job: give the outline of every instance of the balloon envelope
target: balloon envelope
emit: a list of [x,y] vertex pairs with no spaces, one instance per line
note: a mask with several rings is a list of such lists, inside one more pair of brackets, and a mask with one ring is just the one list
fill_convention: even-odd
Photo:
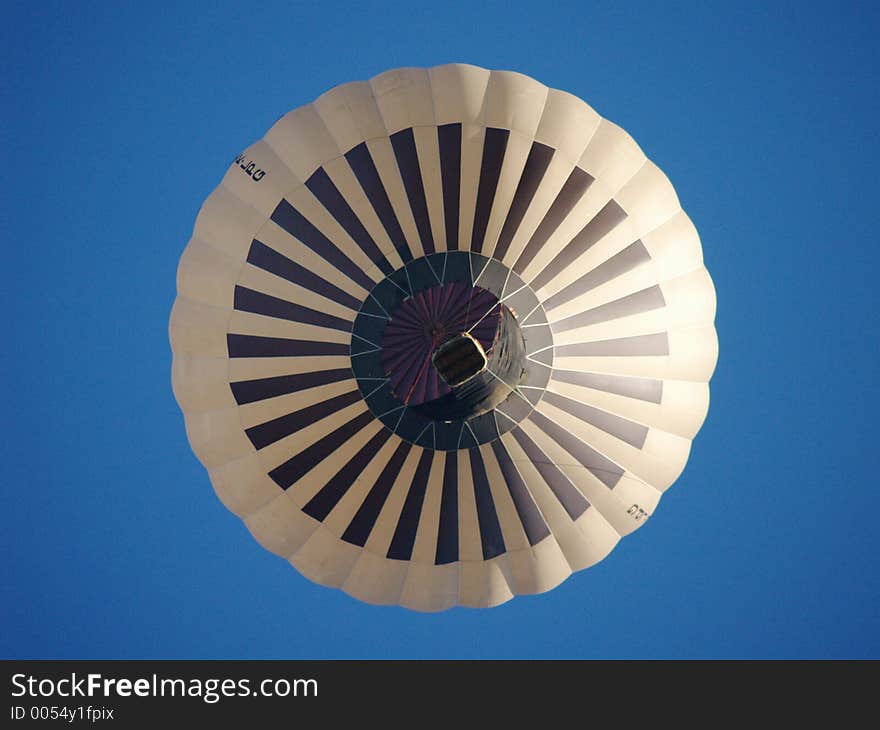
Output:
[[714,287],[703,265],[700,241],[671,184],[628,135],[579,99],[520,74],[455,64],[390,70],[368,81],[344,84],[282,117],[261,139],[236,157],[217,189],[205,200],[178,269],[178,294],[170,319],[174,391],[185,417],[188,438],[223,503],[242,519],[257,540],[315,582],[340,588],[363,601],[429,611],[458,606],[492,607],[518,594],[543,592],[606,556],[623,536],[643,525],[686,464],[692,440],[705,419],[717,353]]

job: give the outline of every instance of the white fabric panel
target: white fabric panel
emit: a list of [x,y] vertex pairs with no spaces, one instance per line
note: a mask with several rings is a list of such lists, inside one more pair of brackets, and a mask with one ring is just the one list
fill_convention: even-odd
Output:
[[249,312],[234,310],[231,315],[228,326],[230,333],[245,334],[257,336],[319,341],[347,344],[351,341],[351,334],[334,328],[316,326]]
[[261,140],[249,147],[233,161],[222,181],[222,186],[238,198],[267,216],[269,216],[286,193],[300,184],[299,179],[278,156],[265,140]]
[[411,558],[413,562],[433,564],[435,560],[439,522],[445,460],[446,453],[436,452],[432,461],[425,497],[423,502]]
[[360,548],[340,540],[323,526],[319,526],[308,538],[289,558],[290,563],[306,577],[315,582],[328,587],[340,587],[345,583],[362,551]]
[[430,68],[428,72],[434,101],[433,105],[437,125],[462,122],[467,119],[478,119],[489,81],[490,71],[479,67],[463,64],[448,64]]
[[511,599],[514,595],[511,586],[514,582],[512,572],[506,555],[501,555],[486,561],[465,561],[461,563],[460,591],[459,600],[462,606],[481,608],[496,606]]
[[192,448],[204,466],[209,470],[253,452],[254,448],[242,430],[237,409],[233,408],[185,414],[186,432]]
[[[464,123],[462,129],[461,174],[460,185],[459,238],[459,250],[470,250],[472,237],[476,202],[481,168],[485,131],[483,127],[472,124]],[[484,247],[484,251],[492,249]]]
[[358,115],[353,114],[349,99],[365,98],[369,100],[373,93],[366,82],[353,82],[336,86],[323,94],[313,102],[314,109],[339,151],[345,152],[361,143],[365,138],[362,129],[364,119],[370,120],[371,115],[361,108]]
[[548,93],[540,122],[535,133],[536,140],[557,150],[556,155],[564,158],[573,166],[578,162],[599,125],[601,118],[590,106],[576,96],[560,90],[550,89]]
[[575,548],[570,551],[566,551],[566,556],[573,571],[583,570],[601,561],[615,548],[623,533],[618,533],[599,511],[594,509],[589,509],[576,520],[575,524],[580,537]]
[[543,593],[554,588],[571,575],[571,569],[559,545],[551,535],[533,547],[510,551],[506,555],[509,567],[513,593],[518,595]]
[[447,250],[446,238],[441,169],[437,128],[433,127],[418,127],[414,129],[414,136],[425,195],[434,245],[437,252]]
[[[387,136],[384,123],[376,102],[372,87],[368,81],[360,81],[342,85],[336,88],[340,90],[344,97],[351,113],[351,117],[357,128],[359,140],[367,140]],[[333,130],[334,138],[339,140],[339,148],[346,153],[353,145],[347,146],[351,139],[342,137],[334,126]]]
[[338,156],[346,151],[338,147],[314,105],[309,104],[288,112],[272,126],[264,136],[264,140],[300,183],[305,182],[322,163]]
[[658,269],[658,280],[666,280],[703,266],[703,258],[700,239],[693,224],[684,211],[679,210],[672,217],[656,228],[642,235],[641,240],[651,255],[652,262]]
[[210,358],[188,357],[182,355],[174,358],[172,369],[172,383],[175,396],[183,409],[188,413],[194,413],[234,407],[235,402],[228,384],[229,361],[225,358]]
[[392,605],[399,604],[407,573],[407,562],[386,559],[364,550],[360,553],[349,575],[341,587],[343,591],[367,603],[379,605]]
[[578,165],[596,179],[593,185],[608,192],[609,196],[613,195],[636,174],[646,161],[645,155],[629,134],[616,125],[606,119],[602,119],[596,129],[579,161]]
[[277,555],[287,557],[300,548],[319,527],[320,523],[301,511],[285,492],[281,492],[255,510],[244,519],[245,524],[253,536],[263,547]]
[[470,454],[462,449],[458,454],[458,505],[459,527],[459,560],[469,562],[482,561],[483,555],[473,481],[470,463]]
[[177,274],[177,284],[178,296],[184,296],[189,299],[220,307],[231,308],[233,303],[233,291],[243,264],[241,260],[227,254],[206,242],[192,238],[181,256]]
[[400,605],[415,610],[427,612],[446,610],[460,604],[459,591],[461,564],[457,563],[439,566],[432,566],[410,561],[403,590],[400,599]]
[[681,209],[679,201],[674,189],[668,179],[651,160],[647,160],[640,170],[615,194],[615,199],[627,213],[629,218],[634,224],[638,236],[655,229],[667,221]]
[[227,309],[191,300],[179,295],[173,306],[170,318],[169,333],[173,353],[195,357],[227,357],[226,337],[227,325],[231,312]]
[[249,380],[308,372],[312,372],[350,367],[350,358],[346,356],[314,356],[258,358],[237,358],[228,361],[230,382]]
[[195,223],[193,234],[193,238],[203,241],[224,252],[237,260],[245,260],[253,238],[265,221],[265,214],[239,198],[221,184],[211,194],[202,206]]
[[374,77],[369,81],[387,132],[390,135],[407,128],[435,124],[432,93],[427,68],[400,68],[387,71]]
[[212,484],[218,497],[228,509],[243,519],[250,516],[267,503],[282,494],[283,490],[269,478],[255,453],[250,453],[244,456],[210,470],[210,476]]
[[523,74],[507,71],[491,71],[479,120],[485,126],[514,130],[533,138],[540,122],[549,89],[545,86]]

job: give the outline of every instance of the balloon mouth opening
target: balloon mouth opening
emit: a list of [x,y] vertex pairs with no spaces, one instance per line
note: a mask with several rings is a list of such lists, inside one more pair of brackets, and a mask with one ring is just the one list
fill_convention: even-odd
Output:
[[[376,284],[362,305],[352,329],[351,367],[368,408],[383,424],[406,441],[427,448],[448,451],[488,442],[512,429],[530,413],[549,381],[551,333],[543,308],[533,291],[519,276],[498,261],[467,251],[447,251],[414,259]],[[529,362],[528,352],[547,351],[534,362]],[[531,323],[522,329],[518,313]],[[531,388],[528,396],[519,390],[520,386]]]
[[440,376],[446,384],[453,388],[463,385],[487,369],[488,359],[481,343],[468,333],[464,332],[452,337],[435,349],[432,355],[432,363]]

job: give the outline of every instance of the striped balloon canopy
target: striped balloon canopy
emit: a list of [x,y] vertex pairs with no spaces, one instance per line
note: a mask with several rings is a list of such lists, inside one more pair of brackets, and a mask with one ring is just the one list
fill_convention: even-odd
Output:
[[202,207],[179,264],[176,300],[170,317],[174,391],[185,418],[187,436],[222,502],[243,520],[257,541],[312,580],[373,604],[399,605],[422,611],[495,606],[518,594],[542,593],[609,554],[621,537],[644,525],[683,468],[707,412],[717,348],[714,287],[703,263],[700,239],[668,180],[626,133],[577,98],[518,73],[455,64],[428,68],[402,68],[341,86],[286,114],[257,142],[238,155]]

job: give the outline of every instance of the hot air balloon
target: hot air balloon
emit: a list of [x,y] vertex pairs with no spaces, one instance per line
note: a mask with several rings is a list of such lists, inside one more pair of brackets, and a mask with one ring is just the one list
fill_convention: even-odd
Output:
[[185,417],[187,436],[222,502],[243,520],[257,541],[310,579],[370,603],[398,605],[422,611],[495,606],[518,594],[542,593],[607,556],[621,538],[644,524],[685,466],[692,441],[705,419],[717,353],[714,287],[703,263],[700,239],[668,180],[624,130],[601,117],[582,100],[517,73],[453,64],[391,70],[366,81],[343,84],[278,119],[262,139],[239,154],[201,209],[180,262],[170,326],[174,392]]

